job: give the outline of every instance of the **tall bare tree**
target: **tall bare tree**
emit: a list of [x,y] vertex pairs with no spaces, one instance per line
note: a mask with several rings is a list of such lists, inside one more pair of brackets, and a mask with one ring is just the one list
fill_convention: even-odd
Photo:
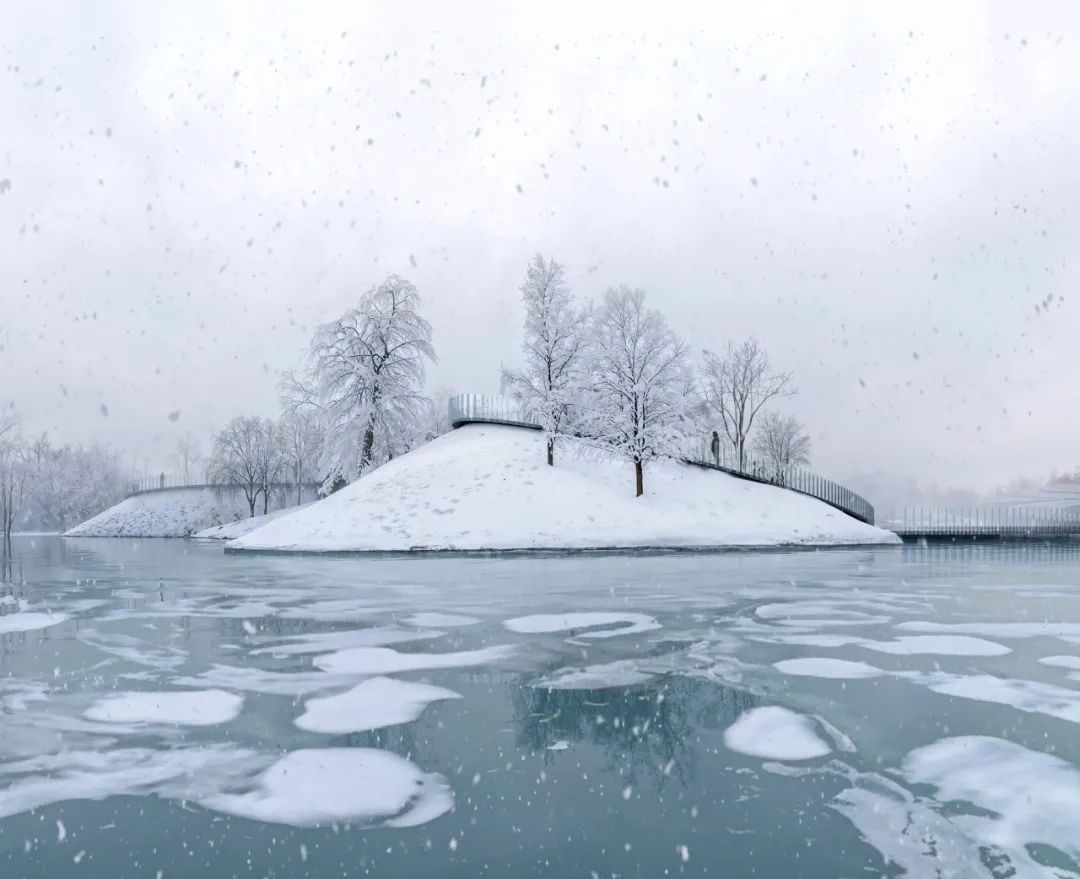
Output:
[[765,412],[762,416],[753,443],[754,452],[768,469],[772,479],[781,485],[785,484],[787,475],[792,468],[809,464],[811,447],[811,441],[800,422],[792,416],[781,416],[774,412]]
[[513,394],[521,400],[530,416],[538,421],[544,432],[548,465],[553,465],[555,441],[566,429],[578,390],[587,342],[588,312],[573,305],[562,265],[537,253],[527,268],[525,281],[520,288],[526,311],[523,348],[525,363],[521,370],[504,370],[504,377]]
[[269,490],[278,474],[281,460],[280,448],[273,423],[267,419],[251,416],[236,416],[214,437],[211,470],[212,479],[216,482],[241,488],[249,507],[249,515],[254,517],[256,504],[260,494],[264,494],[263,513],[267,513]]
[[18,434],[18,420],[14,412],[5,409],[0,415],[0,534],[2,541],[0,548],[0,555],[6,554],[10,547],[15,520],[23,504],[29,479],[29,460],[25,445]]
[[740,469],[744,467],[748,440],[758,413],[772,398],[792,395],[791,374],[773,371],[768,355],[752,337],[736,347],[730,343],[722,356],[705,350],[702,383],[702,392],[706,410],[715,420],[719,420],[735,451]]
[[186,432],[176,442],[174,454],[174,458],[186,484],[190,484],[202,458],[199,441],[191,432]]
[[288,409],[284,412],[278,424],[278,432],[281,448],[283,468],[295,486],[297,506],[302,503],[305,483],[316,482],[318,461],[321,451],[321,438],[318,427],[318,412],[307,405]]
[[645,308],[645,291],[623,287],[608,291],[594,318],[589,363],[590,394],[583,409],[581,424],[587,435],[611,448],[634,464],[636,497],[644,493],[643,472],[648,463],[660,456],[677,452],[684,435],[685,420],[692,402],[692,377],[685,343],[672,332],[659,312]]

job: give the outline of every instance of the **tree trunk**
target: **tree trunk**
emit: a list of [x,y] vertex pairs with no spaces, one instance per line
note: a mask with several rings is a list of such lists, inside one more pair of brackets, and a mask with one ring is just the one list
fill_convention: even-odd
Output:
[[249,505],[249,518],[253,518],[255,514],[255,506],[257,499],[258,495],[256,494],[247,496],[247,498]]
[[547,466],[553,466],[554,439],[549,437],[547,441]]
[[264,488],[263,493],[263,515],[266,515],[268,512],[268,501],[269,489]]
[[641,461],[634,461],[635,472],[636,492],[636,497],[639,497],[643,495],[643,469]]
[[365,431],[362,449],[361,462],[361,470],[366,471],[371,461],[374,438],[374,425],[369,423]]

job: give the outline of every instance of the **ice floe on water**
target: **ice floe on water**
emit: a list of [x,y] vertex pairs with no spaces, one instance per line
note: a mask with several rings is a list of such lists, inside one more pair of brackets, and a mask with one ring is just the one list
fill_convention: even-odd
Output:
[[367,748],[328,748],[294,751],[284,756],[261,774],[253,788],[242,793],[225,793],[203,798],[202,803],[210,809],[261,821],[308,827],[338,822],[365,825],[379,824],[398,827],[416,826],[440,816],[453,807],[453,795],[443,776],[424,772],[409,760],[387,751]]
[[436,612],[420,612],[404,618],[401,622],[418,627],[441,627],[448,628],[469,626],[479,623],[480,619],[475,617],[457,614]]
[[321,671],[295,672],[277,672],[257,668],[214,664],[211,668],[197,675],[175,677],[171,682],[179,686],[225,688],[274,695],[298,696],[342,686],[352,682],[352,677],[329,674]]
[[963,634],[999,638],[1053,637],[1067,639],[1080,636],[1080,623],[1054,622],[1006,622],[1002,623],[982,622],[958,623],[941,623],[926,621],[908,621],[897,624],[896,628],[905,631],[948,634]]
[[1007,705],[1023,712],[1041,714],[1080,724],[1080,690],[1060,687],[1052,684],[1036,681],[1002,678],[991,675],[958,675],[943,673],[920,675],[916,673],[904,673],[940,694],[973,700]]
[[196,800],[215,793],[232,783],[239,783],[267,765],[270,758],[251,750],[225,745],[210,745],[205,747],[168,749],[120,748],[110,750],[67,750],[0,764],[0,778],[6,782],[0,801],[0,817],[5,817],[55,803],[73,800],[98,800],[113,796],[158,795],[181,800]]
[[876,677],[887,673],[881,669],[863,662],[821,657],[801,657],[774,662],[775,668],[785,674],[789,675],[836,679],[856,679]]
[[1073,670],[1080,671],[1080,656],[1066,655],[1057,655],[1040,658],[1038,662],[1045,665]]
[[82,629],[75,635],[79,640],[107,654],[134,664],[159,669],[175,669],[186,661],[187,655],[185,651],[179,648],[167,645],[152,645],[136,637],[119,633],[106,633],[93,629]]
[[[536,614],[504,620],[503,626],[513,632],[524,634],[571,632],[582,638],[606,638],[655,630],[660,628],[660,624],[652,617],[645,614],[634,613],[584,612],[560,614]],[[585,628],[591,631],[577,631]]]
[[308,633],[289,636],[279,639],[283,642],[252,649],[252,655],[284,656],[326,652],[359,646],[383,646],[442,637],[444,633],[436,630],[408,629],[395,626],[385,626],[351,630]]
[[417,719],[428,705],[434,702],[461,698],[460,694],[442,687],[379,676],[370,678],[342,693],[308,700],[303,714],[295,720],[296,726],[305,730],[329,734],[345,734],[411,722]]
[[228,722],[238,715],[244,702],[241,696],[218,689],[204,690],[118,693],[105,696],[84,712],[87,719],[111,723],[163,724],[193,726],[208,726]]
[[[1056,876],[1073,875],[1080,867],[1080,770],[1057,756],[1033,750],[1006,740],[984,736],[969,736],[944,739],[909,752],[902,767],[908,780],[937,787],[937,800],[957,801],[978,807],[980,814],[951,814],[949,820],[980,844],[1006,853],[1020,875]],[[1060,857],[1043,864],[1034,859],[1036,845],[1051,846],[1074,862],[1067,872],[1054,872],[1048,864],[1060,865]],[[1012,875],[1012,871],[1001,870],[1000,876]]]
[[0,635],[44,629],[67,621],[70,617],[63,613],[51,613],[36,611],[21,611],[13,613],[7,613],[0,615]]
[[558,670],[535,681],[531,686],[546,689],[584,690],[631,686],[651,680],[653,675],[640,669],[635,660],[617,660],[612,662],[588,666],[581,668],[566,668]]
[[921,636],[904,636],[891,641],[862,640],[855,642],[861,647],[883,653],[901,655],[986,656],[998,656],[1010,653],[1011,648],[981,638],[962,635],[925,635]]
[[779,760],[804,760],[822,757],[832,752],[830,746],[818,736],[813,720],[780,706],[765,706],[749,709],[724,731],[724,743],[731,750],[751,756]]
[[402,653],[391,648],[379,647],[364,647],[352,648],[316,657],[313,662],[316,667],[331,673],[359,675],[391,674],[406,671],[429,669],[464,667],[493,663],[509,657],[514,653],[513,645],[498,645],[474,650],[443,653]]

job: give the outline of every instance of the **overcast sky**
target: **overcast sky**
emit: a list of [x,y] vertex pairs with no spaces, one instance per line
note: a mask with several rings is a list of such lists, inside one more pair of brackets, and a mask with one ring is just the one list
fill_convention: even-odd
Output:
[[186,430],[205,437],[235,413],[276,414],[278,374],[298,364],[314,324],[336,317],[385,274],[399,272],[419,286],[439,357],[429,387],[494,392],[500,364],[517,362],[522,317],[517,288],[530,255],[540,249],[565,263],[575,294],[591,299],[621,281],[640,287],[697,350],[754,334],[795,378],[800,394],[783,405],[809,425],[817,470],[840,479],[875,471],[951,484],[990,485],[1080,464],[1080,160],[1080,11],[1072,4],[827,4],[544,4],[358,3],[11,3],[0,38],[0,401],[13,401],[28,432],[117,444],[139,467],[166,468],[176,439]]

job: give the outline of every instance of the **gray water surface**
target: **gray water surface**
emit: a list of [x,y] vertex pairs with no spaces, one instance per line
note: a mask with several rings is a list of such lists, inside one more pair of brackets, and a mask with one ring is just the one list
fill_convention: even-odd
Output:
[[[15,877],[634,876],[1080,875],[1080,552],[1068,546],[941,547],[663,557],[398,559],[226,556],[218,544],[160,540],[70,540],[22,537],[0,576],[0,877]],[[341,734],[298,728],[307,700],[340,694],[370,677],[362,663],[402,659],[422,667],[384,672],[393,681],[427,682],[460,696],[429,703],[414,721]],[[101,701],[117,694],[207,690],[243,697],[235,716],[203,726],[155,719],[101,720]],[[342,749],[361,749],[382,770],[361,779],[335,772]],[[314,750],[326,755],[331,775],[308,784],[291,758]],[[351,671],[340,671],[343,646],[383,645]],[[356,800],[364,817],[325,819]],[[416,795],[394,805],[390,789],[415,784]],[[565,622],[535,616],[571,613],[607,614]],[[266,775],[277,772],[285,790],[268,793]]]

